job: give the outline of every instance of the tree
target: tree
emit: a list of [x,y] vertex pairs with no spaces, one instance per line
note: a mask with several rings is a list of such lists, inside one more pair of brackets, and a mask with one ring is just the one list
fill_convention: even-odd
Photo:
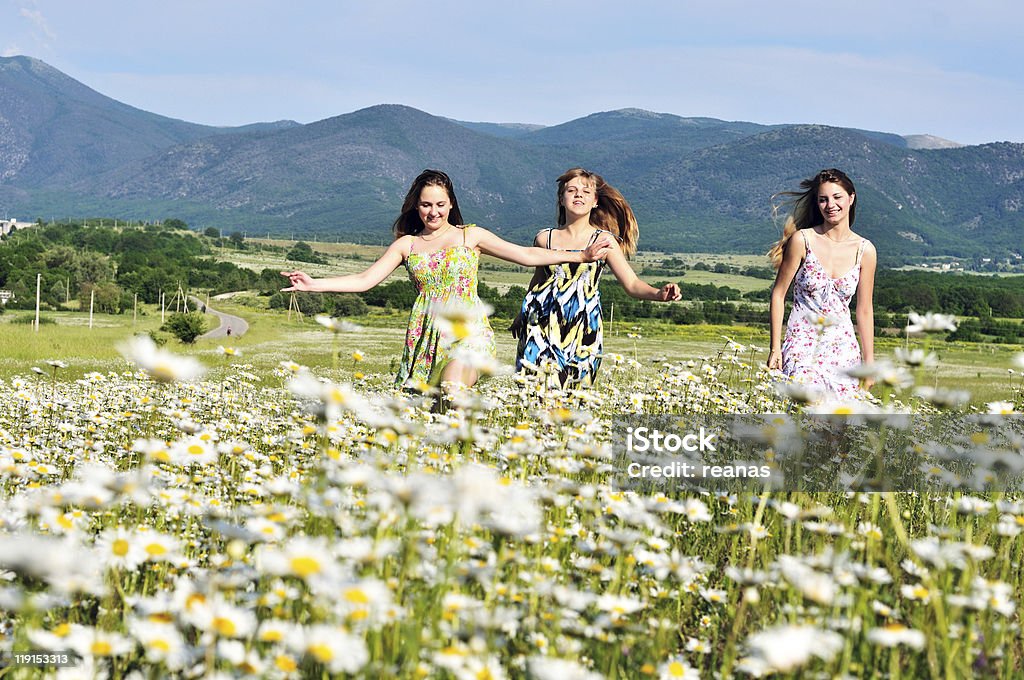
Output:
[[210,238],[220,238],[220,230],[215,227],[208,227],[203,231],[204,235]]
[[196,338],[203,334],[205,330],[205,320],[203,315],[197,312],[191,312],[187,313],[178,313],[172,314],[160,329],[172,334],[185,344],[190,344],[194,342]]
[[341,317],[362,316],[366,315],[369,311],[369,307],[362,298],[355,294],[336,294],[333,298],[333,315]]
[[292,247],[286,255],[286,259],[310,263],[325,264],[326,260],[315,253],[310,245],[305,242],[299,241]]
[[97,283],[83,283],[80,288],[78,297],[81,310],[88,310],[91,302],[95,312],[114,314],[121,312],[121,302],[122,290],[115,283],[108,281]]
[[229,235],[229,239],[233,246],[240,249],[244,246],[244,234],[238,231],[234,231]]

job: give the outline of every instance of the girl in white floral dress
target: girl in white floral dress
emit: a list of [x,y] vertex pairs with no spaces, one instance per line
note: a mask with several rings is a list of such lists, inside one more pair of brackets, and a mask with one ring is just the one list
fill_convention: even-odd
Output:
[[[770,350],[768,366],[826,396],[842,399],[862,397],[861,384],[845,372],[863,363],[873,363],[873,287],[877,256],[873,244],[850,230],[855,218],[855,191],[853,183],[841,170],[827,169],[801,183],[802,192],[788,192],[782,195],[795,197],[782,236],[769,253],[777,272],[770,303]],[[794,299],[783,343],[782,328],[785,300],[790,284],[794,282]],[[857,297],[856,313],[856,335],[848,306],[855,293]],[[863,388],[870,388],[870,381],[865,381]],[[799,231],[800,238],[792,238]]]

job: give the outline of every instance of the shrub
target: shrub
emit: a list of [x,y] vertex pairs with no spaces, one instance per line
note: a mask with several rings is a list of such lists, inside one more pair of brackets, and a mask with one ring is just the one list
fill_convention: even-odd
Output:
[[172,314],[160,329],[170,333],[186,344],[192,344],[205,330],[205,318],[200,312],[191,312],[187,313],[178,313]]

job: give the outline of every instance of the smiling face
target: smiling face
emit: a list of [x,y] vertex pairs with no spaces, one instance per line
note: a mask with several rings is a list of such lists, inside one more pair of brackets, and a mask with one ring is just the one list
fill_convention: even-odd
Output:
[[561,195],[561,204],[565,209],[567,215],[576,217],[589,214],[597,204],[597,192],[593,182],[582,176],[572,178],[566,182]]
[[435,232],[448,226],[448,216],[451,209],[451,201],[447,191],[443,187],[436,185],[428,185],[421,190],[418,203],[418,215],[423,223],[425,232]]
[[817,199],[819,209],[825,223],[834,226],[850,220],[850,212],[856,195],[848,193],[839,183],[825,182],[819,186]]

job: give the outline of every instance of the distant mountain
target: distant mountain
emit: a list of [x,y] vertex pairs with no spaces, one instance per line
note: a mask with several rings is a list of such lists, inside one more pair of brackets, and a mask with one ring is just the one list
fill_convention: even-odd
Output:
[[931,135],[906,135],[904,138],[909,148],[916,149],[935,149],[958,148],[965,145],[959,143]]
[[521,137],[545,127],[545,126],[532,124],[508,123],[470,122],[447,119],[470,129],[497,137]]
[[1004,251],[1009,247],[1020,248],[1024,240],[1020,227],[1024,226],[1024,145],[1004,143],[944,150],[913,150],[881,142],[852,130],[812,125],[784,126],[728,144],[707,148],[654,167],[624,183],[636,204],[650,211],[648,236],[652,245],[680,244],[689,249],[698,249],[702,243],[715,243],[725,250],[749,249],[752,240],[765,243],[779,232],[769,219],[771,196],[779,191],[797,189],[801,180],[826,167],[841,167],[853,178],[858,190],[857,230],[873,240],[883,256]]
[[[39,60],[21,56],[0,59],[0,182],[26,187],[64,187],[67,182],[150,156],[170,146],[237,130],[200,125],[153,114],[124,104],[98,93]],[[246,128],[278,129],[298,124],[288,121],[277,123],[258,123]]]
[[178,217],[197,227],[213,226],[262,233],[333,236],[368,242],[385,240],[410,180],[427,166],[445,169],[455,180],[465,220],[491,226],[510,239],[525,242],[555,219],[555,177],[576,164],[599,172],[629,198],[641,222],[641,246],[646,249],[763,252],[779,233],[770,216],[770,197],[824,167],[842,167],[858,185],[858,230],[874,240],[883,258],[917,255],[992,255],[1024,249],[1024,145],[1007,143],[959,147],[934,138],[812,125],[766,125],[677,116],[634,109],[598,113],[551,127],[453,121],[400,105],[381,105],[303,125],[288,121],[215,129],[154,115],[110,100],[38,61],[21,57],[0,60],[0,211],[23,219],[70,215],[113,216],[138,219]]
[[141,206],[150,200],[166,206],[178,205],[180,214],[205,221],[219,214],[235,226],[251,225],[262,230],[340,232],[378,241],[394,218],[412,178],[426,167],[441,167],[458,181],[460,203],[466,219],[499,227],[549,223],[553,208],[534,198],[537,193],[554,194],[550,182],[559,165],[556,155],[479,132],[412,108],[394,105],[381,105],[286,130],[217,136],[170,148],[155,156],[138,160],[102,174],[83,177],[68,186],[77,194]]

